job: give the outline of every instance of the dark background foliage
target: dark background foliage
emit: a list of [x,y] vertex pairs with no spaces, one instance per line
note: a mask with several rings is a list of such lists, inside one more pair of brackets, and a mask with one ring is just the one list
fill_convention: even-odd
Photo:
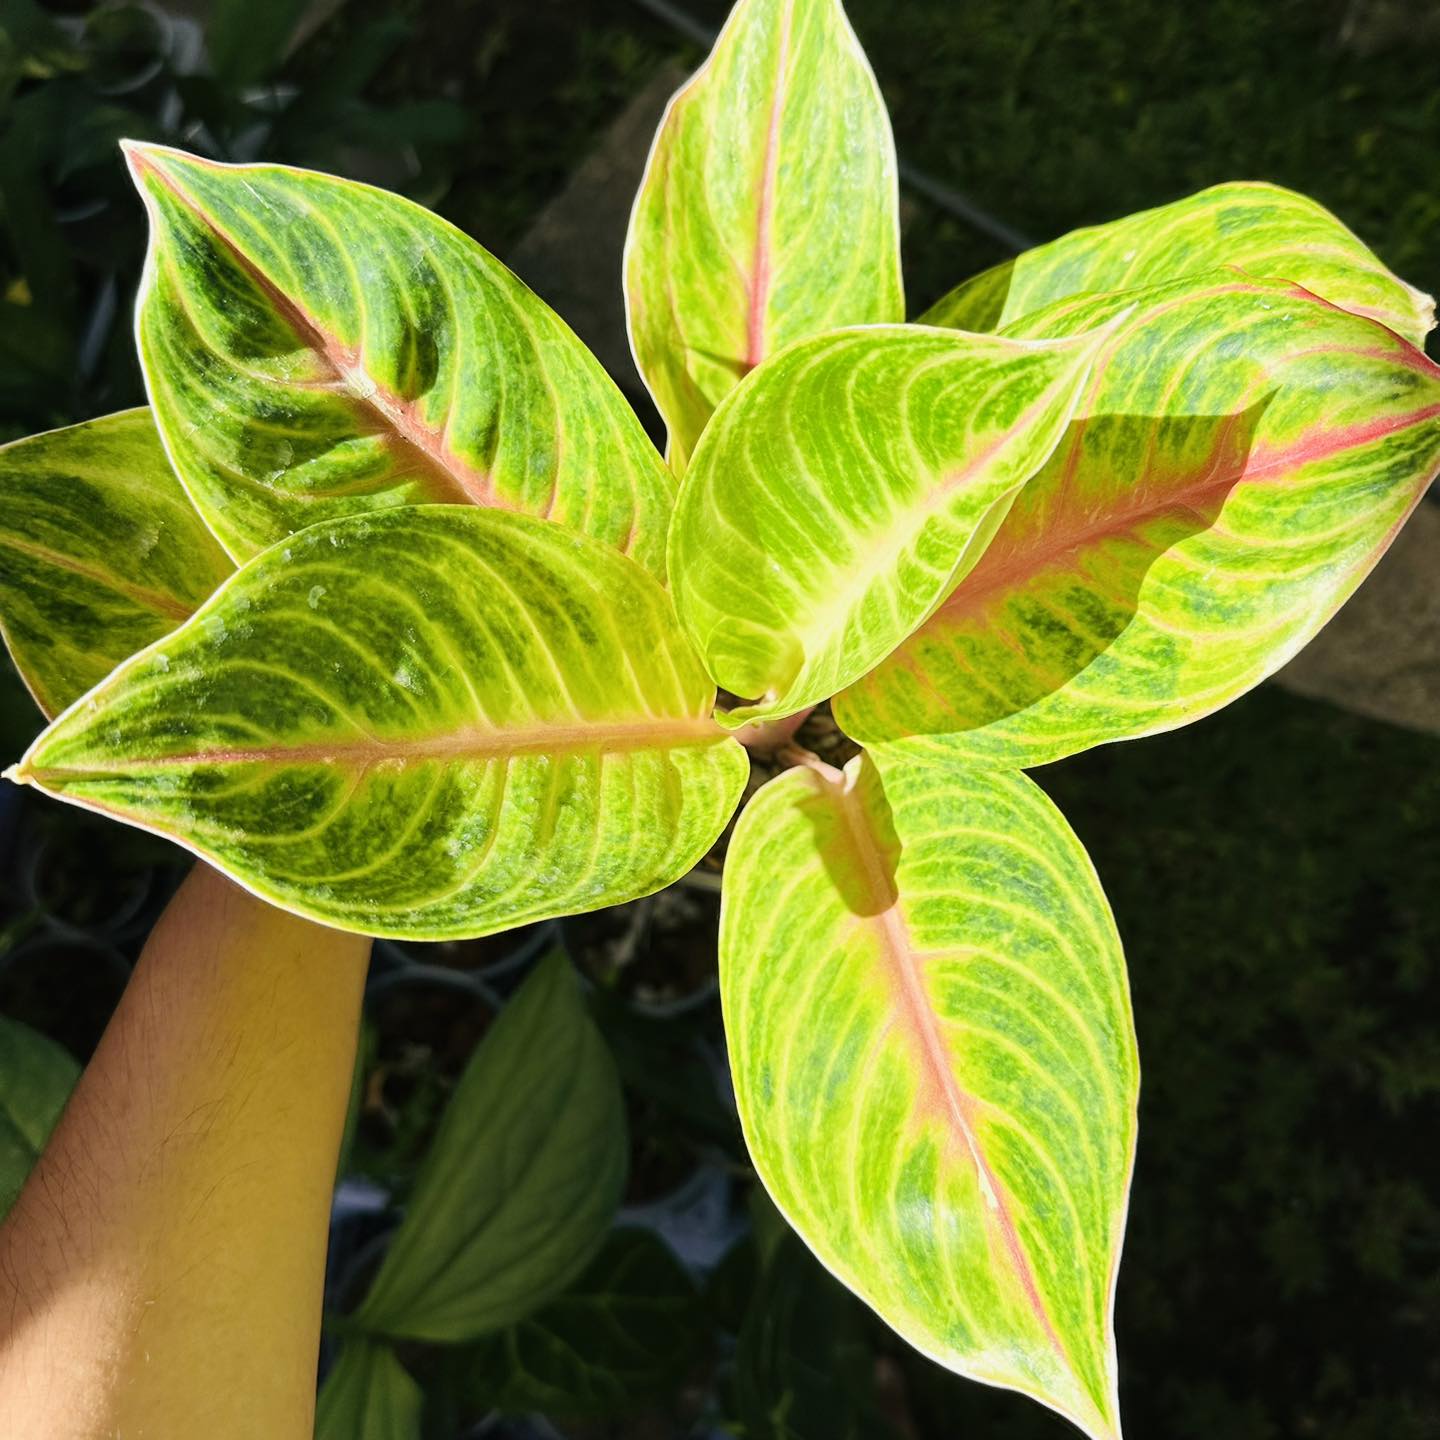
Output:
[[[1267,688],[1180,734],[1083,756],[1040,773],[1093,853],[1127,942],[1144,1067],[1141,1147],[1117,1311],[1130,1432],[1209,1440],[1431,1440],[1440,1435],[1440,1026],[1440,743]],[[269,158],[352,174],[406,191],[505,255],[623,107],[667,61],[700,53],[635,0],[227,0],[160,10],[0,1],[0,440],[139,401],[129,324],[144,227],[113,143],[124,134],[171,140],[227,158]],[[1268,178],[1303,189],[1336,210],[1414,284],[1440,291],[1440,6],[1397,0],[853,0],[849,8],[891,106],[901,155],[1036,241],[1232,178]],[[739,1236],[697,1291],[654,1249],[606,1276],[609,1324],[581,1297],[548,1319],[548,1333],[587,1352],[588,1372],[540,1398],[500,1343],[404,1357],[428,1388],[432,1434],[671,1435],[973,1437],[1040,1440],[1066,1428],[1030,1403],[963,1384],[911,1353],[822,1273],[755,1192],[715,1063],[721,1039],[713,1000],[665,1018],[636,996],[705,991],[704,903],[647,922],[622,976],[604,958],[625,916],[566,928],[627,1087],[632,1136],[631,1214],[683,1192],[692,1258]],[[181,859],[159,843],[5,788],[0,795],[0,1006],[86,1057]],[[390,988],[370,1004],[364,1100],[350,1168],[386,1197],[400,1197],[488,1012],[449,989]],[[997,241],[912,193],[903,238],[913,307],[1005,254]],[[0,748],[8,761],[35,730],[35,713],[7,674]],[[427,964],[494,964],[488,954],[425,954]],[[724,5],[690,0],[690,15],[713,27]],[[540,1418],[494,1419],[494,1405]]]

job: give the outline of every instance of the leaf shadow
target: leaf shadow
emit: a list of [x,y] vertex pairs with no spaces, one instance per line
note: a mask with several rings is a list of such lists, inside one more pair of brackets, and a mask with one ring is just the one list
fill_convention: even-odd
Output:
[[[1135,621],[1147,577],[1155,564],[1182,542],[1213,527],[1238,484],[1247,477],[1261,419],[1279,392],[1272,390],[1244,409],[1213,415],[1100,414],[1073,421],[1047,468],[1027,485],[981,561],[940,606],[931,622],[952,645],[954,660],[970,680],[963,709],[946,709],[943,689],[913,656],[900,659],[937,704],[924,705],[923,733],[959,733],[1007,719],[1056,694],[1107,652]],[[1128,460],[1143,473],[1107,518],[1070,491],[1085,484],[1085,470],[1103,464],[1122,465]],[[1061,574],[1056,565],[1082,548],[1111,541],[1103,583],[1076,564],[1068,572],[1083,582],[1063,588],[1063,607],[1051,588],[1026,584],[1032,576]],[[997,638],[1016,658],[1004,671],[1004,694],[989,682],[984,663]],[[1158,633],[1149,640],[1149,657],[1159,668],[1180,642]],[[1182,483],[1165,485],[1165,469],[1186,477]],[[975,640],[978,657],[965,652],[966,631]],[[1143,543],[1133,537],[1139,525],[1146,527]],[[1053,538],[1033,541],[1049,528]],[[1077,450],[1079,471],[1070,463]],[[945,636],[947,618],[955,627]]]
[[827,877],[851,915],[872,920],[891,910],[898,901],[898,866],[902,848],[880,772],[869,755],[861,754],[851,790],[836,782],[815,775],[816,782],[800,808],[811,829]]

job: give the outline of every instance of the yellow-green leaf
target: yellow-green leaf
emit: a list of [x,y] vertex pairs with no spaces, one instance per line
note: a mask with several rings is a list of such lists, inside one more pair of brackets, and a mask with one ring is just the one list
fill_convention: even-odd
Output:
[[1059,300],[1082,294],[1153,286],[1228,264],[1257,277],[1287,278],[1348,311],[1379,321],[1418,347],[1434,324],[1434,301],[1398,278],[1334,215],[1307,197],[1271,184],[1238,182],[1216,186],[1177,202],[1094,227],[1077,230],[965,282],[936,303],[924,316],[924,322],[972,331],[998,330]]
[[106,676],[121,661],[187,619],[234,567],[206,528],[170,468],[148,410],[143,407],[0,446],[0,630],[16,666],[46,716],[53,716]]
[[604,1240],[620,1200],[628,1158],[623,1099],[617,1072],[605,1041],[586,1011],[573,966],[559,950],[544,959],[503,1011],[466,1068],[419,1175],[406,1214],[354,1323],[377,1333],[443,1342],[470,1341],[516,1323],[558,1294],[582,1272]]
[[1321,302],[1299,287],[1225,271],[1137,294],[1077,297],[1019,322],[1012,333],[1058,335],[1090,329],[1124,306],[1133,310],[1106,342],[1070,434],[1018,499],[984,557],[928,621],[876,669],[836,699],[836,718],[863,743],[919,734],[941,749],[991,763],[1034,766],[1103,742],[1173,729],[1220,708],[1276,670],[1314,635],[1367,575],[1440,468],[1440,369],[1389,329]]
[[347,1338],[318,1396],[314,1440],[421,1440],[424,1393],[389,1346],[356,1337]]
[[848,324],[901,321],[904,313],[899,257],[896,164],[888,117],[877,84],[838,0],[739,0],[704,67],[674,97],[659,129],[634,209],[624,263],[632,346],[640,370],[668,427],[670,464],[682,473],[716,404],[760,360],[795,340]]
[[375,935],[468,936],[614,903],[662,888],[700,859],[728,820],[749,769],[744,752],[707,718],[715,692],[676,626],[666,593],[649,573],[604,542],[529,517],[460,506],[418,506],[315,525],[246,565],[180,630],[130,660],[43,733],[11,776],[181,842],[272,903],[338,927]]
[[617,389],[562,321],[480,246],[439,218],[399,196],[320,174],[270,165],[224,166],[161,147],[131,144],[129,162],[150,213],[151,237],[137,320],[140,352],[155,415],[174,465],[221,542],[240,560],[312,522],[413,502],[465,502],[543,516],[609,541],[659,574],[674,483]]
[[1100,337],[1033,343],[909,326],[885,326],[838,332],[797,344],[753,374],[718,410],[682,486],[670,538],[669,561],[680,619],[715,680],[737,696],[760,698],[721,717],[728,726],[784,715],[826,698],[873,666],[919,625],[978,559],[1018,492],[1061,440]]
[[1024,1392],[1065,1415],[1096,1440],[1119,1436],[1111,1310],[1134,1145],[1138,1068],[1123,957],[1110,912],[1085,852],[1043,793],[1023,776],[931,762],[896,745],[856,758],[842,775],[795,768],[767,785],[744,812],[728,854],[719,958],[725,1025],[743,1129],[756,1169],[776,1204],[829,1269],[920,1351],[962,1375]]

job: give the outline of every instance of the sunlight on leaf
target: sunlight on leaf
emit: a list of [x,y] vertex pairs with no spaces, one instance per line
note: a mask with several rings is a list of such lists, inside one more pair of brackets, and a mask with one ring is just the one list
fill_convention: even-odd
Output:
[[1028,337],[1089,330],[1124,306],[1134,310],[1106,344],[1070,432],[1042,473],[1025,488],[983,559],[921,628],[875,670],[836,698],[835,718],[862,743],[922,734],[938,749],[1004,765],[1039,765],[1100,743],[1169,730],[1213,712],[1272,674],[1321,628],[1373,567],[1440,468],[1440,369],[1386,328],[1326,305],[1283,281],[1253,281],[1228,270],[1150,291],[1063,301],[1006,332]]
[[343,929],[426,938],[475,935],[632,899],[667,885],[701,859],[731,814],[749,769],[743,751],[708,719],[715,692],[676,626],[666,593],[646,571],[604,543],[538,520],[468,506],[415,507],[315,526],[250,562],[182,629],[134,657],[37,740],[12,777],[181,842],[268,901]]
[[314,522],[414,502],[462,502],[544,516],[611,542],[659,574],[674,483],[624,399],[588,351],[554,313],[479,245],[411,201],[358,183],[274,165],[224,166],[161,147],[130,144],[127,155],[151,218],[151,241],[138,313],[139,348],[155,415],[173,463],[222,543],[240,560]]
[[976,562],[1023,484],[1039,470],[1065,431],[1101,336],[1038,344],[895,325],[838,332],[796,345],[755,372],[717,411],[683,483],[670,538],[670,565],[680,620],[719,685],[739,696],[760,698],[721,717],[727,727],[785,715],[825,698],[875,665],[914,629]]
[[1054,302],[1080,295],[1154,286],[1223,266],[1234,266],[1257,278],[1288,279],[1347,311],[1380,321],[1418,347],[1434,324],[1434,301],[1389,272],[1378,258],[1330,212],[1306,197],[1272,184],[1236,182],[1216,186],[1180,201],[1065,235],[967,281],[941,299],[922,317],[924,322],[972,331],[1000,330]]
[[198,516],[171,469],[147,409],[135,409],[0,446],[0,630],[16,666],[43,710],[52,717],[105,677],[122,660],[172,630],[196,610],[234,568]]
[[631,220],[624,267],[630,330],[636,362],[669,429],[669,460],[682,473],[715,406],[762,359],[798,339],[848,324],[903,321],[895,153],[887,114],[876,81],[837,0],[740,0],[704,66],[671,101],[655,141]]
[[1138,1072],[1124,961],[1110,912],[1085,852],[1053,806],[1028,778],[929,762],[897,745],[854,759],[843,776],[795,768],[766,785],[743,815],[730,849],[721,932],[722,1002],[739,1107],[749,1151],[771,1197],[828,1268],[920,1351],[965,1376],[1024,1392],[1066,1415],[1096,1440],[1119,1436],[1111,1307],[1134,1148]]

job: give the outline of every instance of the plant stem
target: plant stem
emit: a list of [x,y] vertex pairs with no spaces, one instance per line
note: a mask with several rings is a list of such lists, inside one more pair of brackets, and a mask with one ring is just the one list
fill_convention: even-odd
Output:
[[824,761],[807,749],[793,742],[780,747],[775,753],[775,758],[790,767],[804,767],[814,771],[827,781],[843,788],[846,778],[844,772]]
[[789,716],[776,720],[753,721],[734,732],[734,738],[754,754],[763,755],[777,754],[787,746],[815,708],[811,706]]

